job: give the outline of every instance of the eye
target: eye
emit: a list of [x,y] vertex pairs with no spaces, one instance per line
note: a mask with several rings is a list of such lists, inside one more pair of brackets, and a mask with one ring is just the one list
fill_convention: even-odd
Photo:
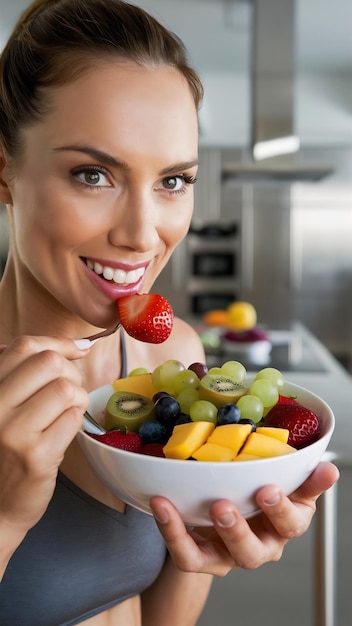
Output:
[[180,175],[171,176],[164,178],[161,182],[163,190],[171,193],[169,194],[174,194],[185,193],[188,186],[193,184],[197,181],[195,176],[188,176],[184,174],[178,174]]
[[182,176],[174,176],[163,179],[162,183],[164,188],[169,191],[177,191],[181,190],[184,185],[184,177]]
[[76,168],[70,173],[80,182],[86,186],[98,188],[103,187],[110,187],[111,185],[108,179],[108,172],[103,168],[96,166],[86,166],[84,167]]

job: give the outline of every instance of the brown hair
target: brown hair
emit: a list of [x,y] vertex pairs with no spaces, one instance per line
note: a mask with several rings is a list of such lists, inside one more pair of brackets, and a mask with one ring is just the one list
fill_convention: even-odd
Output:
[[0,141],[10,157],[18,155],[21,145],[21,130],[27,125],[41,118],[48,109],[49,104],[44,92],[46,88],[62,85],[73,81],[92,63],[103,58],[116,58],[130,60],[140,64],[169,65],[176,67],[187,80],[197,108],[202,100],[203,90],[199,77],[188,63],[185,48],[178,38],[142,9],[121,0],[35,0],[20,18],[0,57]]

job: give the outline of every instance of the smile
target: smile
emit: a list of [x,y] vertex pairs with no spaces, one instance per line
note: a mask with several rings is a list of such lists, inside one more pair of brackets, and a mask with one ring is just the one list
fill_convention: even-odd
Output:
[[112,281],[117,284],[123,285],[136,283],[145,273],[145,267],[140,267],[136,269],[128,271],[121,269],[115,269],[108,266],[102,266],[100,263],[96,262],[93,263],[87,259],[86,262],[88,268],[98,275],[103,277],[108,281]]

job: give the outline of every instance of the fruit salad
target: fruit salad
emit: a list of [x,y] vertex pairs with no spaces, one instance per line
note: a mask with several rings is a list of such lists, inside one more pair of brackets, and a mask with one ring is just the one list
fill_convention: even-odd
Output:
[[283,395],[284,377],[278,369],[268,367],[260,370],[250,382],[245,367],[239,361],[227,361],[221,367],[208,369],[205,363],[194,363],[187,367],[177,360],[168,360],[159,366],[151,373],[142,368],[132,371],[129,376],[112,383],[115,390],[109,399],[105,408],[105,427],[108,432],[103,435],[89,435],[108,445],[133,452],[175,459],[203,461],[244,461],[289,454],[312,443],[320,436],[320,419],[316,414],[293,398]]

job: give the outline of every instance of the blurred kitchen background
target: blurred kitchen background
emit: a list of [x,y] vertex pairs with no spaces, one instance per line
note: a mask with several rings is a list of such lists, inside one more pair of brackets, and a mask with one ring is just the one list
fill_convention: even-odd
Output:
[[[270,364],[299,377],[290,379],[314,389],[331,403],[341,424],[331,448],[337,453],[342,473],[337,506],[337,584],[332,570],[326,575],[336,592],[337,604],[329,614],[319,615],[313,601],[317,575],[314,563],[315,526],[301,539],[290,543],[280,564],[268,565],[255,572],[234,572],[223,580],[217,580],[199,626],[261,625],[346,626],[352,622],[352,607],[350,589],[351,539],[349,520],[351,509],[351,421],[352,387],[349,373],[352,367],[352,0],[134,0],[182,38],[189,52],[190,60],[204,81],[205,97],[200,113],[200,167],[195,192],[195,211],[190,231],[154,287],[172,302],[176,314],[190,320],[201,333],[203,315],[211,309],[222,309],[235,300],[247,300],[255,306],[260,327],[268,331],[272,344]],[[18,14],[28,4],[26,0],[0,0],[0,47]],[[0,210],[0,271],[5,262],[7,250],[6,219]],[[260,149],[272,147],[271,139],[286,138],[281,154],[258,159]],[[208,358],[219,361],[230,357],[219,345],[207,345]]]
[[[188,49],[191,62],[201,75],[205,88],[205,98],[200,113],[200,169],[195,191],[195,212],[190,232],[155,285],[172,302],[176,315],[199,319],[206,310],[225,307],[232,300],[248,300],[256,307],[260,324],[270,328],[285,329],[299,319],[340,359],[350,368],[352,339],[352,248],[351,243],[352,215],[352,3],[348,0],[165,0],[143,0],[134,3],[147,9],[182,38]],[[298,152],[255,161],[252,155],[253,144],[286,135],[300,142]],[[4,41],[15,18],[27,4],[27,0],[0,0],[0,46]],[[2,216],[0,236],[0,262],[3,267],[6,254],[6,230]]]

